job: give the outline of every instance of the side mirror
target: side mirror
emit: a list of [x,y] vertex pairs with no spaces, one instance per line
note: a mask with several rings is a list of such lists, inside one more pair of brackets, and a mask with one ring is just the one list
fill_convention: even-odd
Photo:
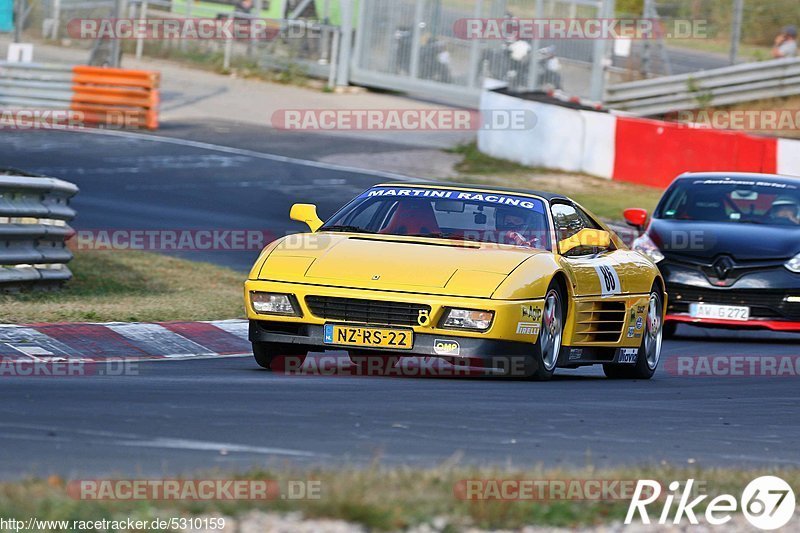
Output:
[[293,205],[290,212],[290,218],[293,220],[306,223],[308,225],[312,232],[316,232],[323,224],[323,222],[318,216],[316,206],[312,204],[298,204]]
[[648,218],[648,214],[647,210],[639,208],[631,208],[626,210],[622,213],[628,225],[632,226],[640,230],[644,229]]
[[611,244],[611,236],[608,232],[601,230],[585,228],[567,239],[558,242],[559,254],[564,255],[574,248],[585,247],[609,248]]

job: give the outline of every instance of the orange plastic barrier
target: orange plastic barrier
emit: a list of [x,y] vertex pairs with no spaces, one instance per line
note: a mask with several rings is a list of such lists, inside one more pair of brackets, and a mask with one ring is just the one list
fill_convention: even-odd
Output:
[[157,72],[86,66],[74,66],[73,71],[73,94],[70,109],[75,111],[82,112],[87,123],[95,123],[118,127],[136,127],[154,130],[158,128],[158,115],[160,74]]

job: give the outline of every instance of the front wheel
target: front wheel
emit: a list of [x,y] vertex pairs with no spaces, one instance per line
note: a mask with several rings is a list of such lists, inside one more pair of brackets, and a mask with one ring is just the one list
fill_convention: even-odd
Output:
[[564,324],[566,315],[565,297],[558,284],[554,281],[550,284],[545,298],[541,329],[536,345],[536,368],[529,378],[536,380],[543,381],[551,379],[555,371],[562,345]]
[[252,346],[255,362],[263,368],[275,371],[281,371],[287,369],[287,363],[286,358],[290,356],[297,359],[290,362],[292,367],[300,368],[305,360],[307,352],[303,352],[296,349],[291,350],[278,344],[261,342],[253,342]]
[[636,363],[632,365],[607,364],[603,366],[606,377],[613,379],[639,379],[648,380],[652,378],[660,360],[664,328],[663,319],[663,297],[658,288],[654,287],[650,295],[645,328],[641,345],[638,352]]

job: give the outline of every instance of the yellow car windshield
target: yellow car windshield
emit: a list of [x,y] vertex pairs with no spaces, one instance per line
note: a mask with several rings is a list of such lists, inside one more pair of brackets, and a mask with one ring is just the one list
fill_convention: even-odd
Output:
[[541,199],[497,192],[405,187],[376,187],[363,193],[337,213],[322,227],[320,231],[341,231],[390,235],[423,237],[503,244],[550,250],[550,236],[544,203]]

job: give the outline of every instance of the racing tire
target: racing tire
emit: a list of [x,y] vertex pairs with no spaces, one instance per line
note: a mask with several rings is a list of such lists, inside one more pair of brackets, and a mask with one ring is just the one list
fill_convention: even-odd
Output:
[[668,339],[674,338],[676,334],[677,327],[678,323],[674,322],[665,322],[663,326],[663,338]]
[[652,378],[656,371],[660,358],[664,331],[663,314],[663,299],[662,294],[655,285],[651,290],[642,341],[638,353],[636,363],[632,365],[608,364],[603,365],[605,375],[611,379],[631,379],[648,380]]
[[546,293],[540,333],[536,343],[534,359],[535,368],[528,378],[535,381],[546,381],[551,379],[558,364],[559,356],[563,343],[563,334],[566,317],[567,305],[564,291],[554,279],[550,284]]
[[275,371],[282,371],[286,369],[286,362],[285,357],[290,356],[297,357],[298,361],[292,363],[296,363],[297,368],[301,367],[305,360],[307,352],[296,349],[289,349],[279,344],[260,342],[253,342],[252,346],[254,358],[257,364],[264,369]]

